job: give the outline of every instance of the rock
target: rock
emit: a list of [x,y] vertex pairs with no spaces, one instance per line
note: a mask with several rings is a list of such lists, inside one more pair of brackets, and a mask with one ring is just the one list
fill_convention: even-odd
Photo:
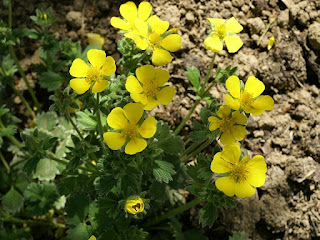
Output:
[[243,6],[244,4],[244,0],[232,0],[232,5],[235,7],[239,7],[239,8]]
[[68,24],[73,28],[77,29],[81,28],[82,22],[82,16],[81,12],[75,11],[71,11],[67,13],[66,18]]
[[262,33],[265,29],[265,25],[261,18],[257,17],[256,18],[252,18],[247,20],[247,22],[249,26],[251,34],[258,34]]
[[281,27],[287,27],[289,23],[289,10],[287,9],[285,10],[280,12],[279,16],[277,18],[278,25]]
[[309,26],[308,31],[308,39],[310,44],[312,48],[316,50],[320,50],[320,30],[319,32],[320,27],[320,23],[319,22],[315,22]]
[[194,23],[195,19],[193,13],[191,12],[187,12],[185,16],[187,23]]
[[76,11],[81,11],[83,9],[84,1],[85,0],[74,0],[73,3],[73,9]]
[[71,31],[67,33],[67,37],[71,39],[73,41],[77,40],[78,36],[76,32],[75,31]]
[[306,27],[310,18],[308,13],[303,10],[300,10],[298,14],[298,17],[297,17],[299,24],[300,24],[305,27]]

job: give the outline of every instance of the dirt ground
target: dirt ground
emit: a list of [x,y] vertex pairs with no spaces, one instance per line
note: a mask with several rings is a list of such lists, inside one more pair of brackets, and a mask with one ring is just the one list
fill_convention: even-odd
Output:
[[[260,154],[264,155],[268,166],[267,179],[265,184],[252,198],[236,199],[237,204],[235,208],[222,211],[212,229],[205,229],[208,239],[218,239],[216,233],[227,236],[235,231],[244,231],[253,239],[320,239],[320,88],[320,0],[303,1],[297,0],[213,0],[209,1],[199,0],[150,0],[154,11],[161,19],[169,21],[172,27],[177,27],[182,38],[182,49],[174,54],[174,61],[166,67],[172,74],[171,83],[177,89],[173,103],[161,108],[155,114],[160,118],[167,120],[173,125],[177,125],[188,112],[195,98],[186,79],[184,72],[188,66],[196,66],[204,77],[213,54],[205,49],[203,43],[209,28],[206,18],[229,18],[233,16],[245,27],[240,36],[245,44],[237,54],[228,54],[225,50],[217,55],[215,67],[238,66],[240,79],[246,80],[248,76],[254,75],[266,84],[265,94],[271,95],[275,101],[275,109],[260,116],[252,116],[248,123],[248,133],[243,145],[251,155]],[[27,1],[14,1],[13,22],[14,27],[33,27],[32,23],[28,16],[33,15],[36,8],[47,8],[51,6],[58,18],[52,29],[62,38],[69,37],[74,41],[81,40],[83,45],[87,43],[86,32],[98,32],[105,37],[104,50],[116,59],[120,58],[116,45],[116,40],[122,38],[110,24],[110,17],[119,15],[119,5],[126,1],[108,1],[104,0],[88,1],[81,0],[51,1],[33,1],[33,5]],[[29,79],[36,79],[31,70],[37,61],[32,44],[19,53]],[[224,87],[219,85],[210,91],[218,98],[223,98]],[[259,39],[272,18],[276,19],[258,47]],[[267,50],[268,37],[275,36],[275,43],[271,51]],[[200,227],[194,217],[194,208],[188,216],[195,227]],[[1,17],[7,16],[7,9],[2,8],[0,12]],[[188,125],[181,133],[186,135],[190,129],[191,121]],[[19,84],[20,89],[24,90],[24,84]],[[195,112],[200,112],[201,105]]]

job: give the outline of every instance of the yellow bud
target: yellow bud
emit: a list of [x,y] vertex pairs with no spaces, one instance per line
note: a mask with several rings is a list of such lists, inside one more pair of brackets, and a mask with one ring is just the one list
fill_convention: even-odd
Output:
[[89,44],[93,44],[97,43],[100,47],[102,47],[104,43],[104,36],[103,38],[100,34],[92,33],[87,33],[88,41]]
[[92,159],[91,163],[96,166],[96,162],[93,160]]
[[267,49],[270,50],[274,44],[275,39],[273,35],[272,37],[269,38],[268,42]]
[[93,234],[88,240],[96,240],[96,238]]
[[35,105],[33,108],[34,111],[37,111],[38,109]]
[[131,214],[137,214],[141,212],[143,212],[144,208],[144,204],[143,200],[139,197],[139,198],[128,200],[126,201],[125,208],[126,211]]
[[174,34],[178,32],[178,28],[174,28],[170,29],[170,31]]
[[34,128],[36,125],[35,121],[33,119],[29,124],[30,129],[31,128]]

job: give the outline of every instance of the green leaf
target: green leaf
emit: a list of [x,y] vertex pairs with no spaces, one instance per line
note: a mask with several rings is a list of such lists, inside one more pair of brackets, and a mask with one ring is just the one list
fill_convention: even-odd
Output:
[[0,130],[0,135],[3,136],[11,136],[15,134],[16,132],[17,126],[13,125],[9,125],[5,128]]
[[249,237],[246,233],[242,232],[236,232],[234,233],[233,234],[233,235],[229,237],[229,240],[249,240]]
[[87,215],[89,210],[89,206],[90,200],[88,196],[86,194],[82,193],[74,193],[68,200],[65,209],[67,213],[66,220],[67,218],[67,223],[70,225],[76,225],[82,223]]
[[60,173],[60,172],[57,167],[57,162],[54,161],[47,158],[43,158],[38,162],[35,174],[34,173],[34,177],[39,179],[41,181],[49,181],[55,179],[56,175]]
[[39,83],[41,87],[46,89],[50,92],[51,91],[53,91],[57,89],[62,85],[63,81],[62,77],[58,74],[54,72],[50,71],[48,71],[43,73],[42,73],[40,77],[39,78]]
[[23,206],[24,202],[24,198],[23,197],[15,188],[11,187],[11,188],[2,198],[2,203],[5,210],[11,213],[15,213],[19,211]]
[[57,200],[54,202],[54,207],[59,210],[65,207],[66,202],[66,198],[64,195],[62,196]]
[[40,159],[38,157],[34,157],[30,159],[24,164],[23,168],[23,172],[24,170],[29,177],[34,171],[35,173],[37,166]]
[[187,77],[193,86],[197,89],[201,88],[200,87],[200,74],[197,68],[193,66],[192,67],[188,67],[186,72],[185,73]]
[[54,112],[45,112],[47,113],[42,113],[39,115],[37,117],[35,121],[35,122],[39,128],[46,129],[44,130],[52,131],[57,123],[57,114]]
[[97,183],[96,188],[97,191],[100,196],[107,196],[113,187],[116,185],[117,181],[112,175],[103,175],[105,176],[101,176]]
[[196,240],[194,239],[201,240],[208,240],[208,238],[202,234],[205,232],[203,230],[191,229],[189,230],[188,230],[184,232],[183,233],[184,240]]
[[85,112],[80,111],[76,113],[77,117],[77,120],[79,127],[85,130],[96,130],[97,126],[97,123],[94,116],[87,110],[83,111]]
[[71,240],[88,240],[92,233],[92,231],[91,226],[87,225],[83,223],[81,223],[77,225],[73,228],[70,228],[67,232],[67,238]]
[[199,215],[199,220],[202,226],[203,227],[207,226],[210,228],[211,228],[214,222],[217,217],[217,210],[215,206],[212,202],[209,202],[200,210]]
[[189,138],[195,142],[197,142],[202,141],[206,139],[210,133],[208,130],[204,130],[200,131],[194,131],[189,134]]
[[177,155],[178,154],[183,151],[184,147],[184,142],[182,141],[180,136],[176,136],[171,132],[169,127],[166,123],[159,121],[157,124],[157,131],[154,137],[154,138],[158,140],[158,147],[164,151],[164,152]]
[[174,166],[170,163],[163,161],[154,160],[156,165],[153,169],[153,174],[155,177],[157,181],[162,182],[168,183],[169,181],[173,180],[172,175],[173,175],[177,172],[174,171]]

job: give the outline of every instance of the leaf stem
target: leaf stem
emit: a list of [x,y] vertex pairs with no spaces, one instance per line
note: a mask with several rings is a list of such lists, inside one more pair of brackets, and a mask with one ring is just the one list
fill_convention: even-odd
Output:
[[5,159],[2,153],[0,151],[0,158],[8,173],[10,172],[10,167],[6,160]]
[[204,93],[206,88],[206,84],[208,83],[209,78],[210,78],[214,63],[217,53],[218,52],[215,52],[212,58],[207,74],[203,84],[202,91],[202,93],[200,93],[200,97],[202,98],[203,94]]
[[200,143],[199,142],[195,142],[186,149],[184,150],[186,151],[182,152],[181,157],[182,157],[188,154],[196,148]]
[[101,121],[100,110],[100,105],[99,101],[100,95],[101,94],[97,93],[97,110],[96,115],[97,113],[98,130],[100,137],[100,142],[104,155],[107,155],[107,151],[106,151],[104,142],[103,137],[103,130]]
[[176,208],[154,219],[148,222],[147,222],[145,226],[150,226],[155,225],[161,222],[166,219],[182,213],[187,210],[202,202],[203,201],[199,198],[197,198],[186,204]]
[[184,162],[184,163],[188,161],[190,158],[195,156],[208,146],[210,144],[210,140],[208,139],[204,144],[200,146],[197,150],[193,152],[183,159],[182,158],[182,162]]

